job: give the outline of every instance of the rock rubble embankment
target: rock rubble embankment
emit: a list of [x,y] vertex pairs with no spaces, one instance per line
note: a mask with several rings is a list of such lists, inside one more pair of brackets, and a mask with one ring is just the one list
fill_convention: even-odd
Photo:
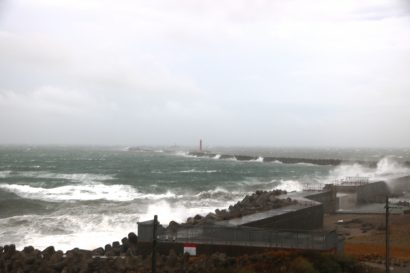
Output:
[[[217,209],[213,212],[209,213],[205,216],[197,215],[193,217],[189,217],[186,222],[182,224],[183,226],[196,225],[206,225],[213,224],[217,221],[229,220],[235,218],[241,217],[255,213],[279,208],[297,203],[297,201],[290,198],[278,198],[279,195],[282,195],[288,193],[286,191],[278,190],[273,190],[271,191],[256,191],[255,193],[248,195],[242,200],[233,205],[230,206],[226,209],[221,210]],[[179,224],[174,221],[171,221],[168,226],[170,228],[176,228]]]

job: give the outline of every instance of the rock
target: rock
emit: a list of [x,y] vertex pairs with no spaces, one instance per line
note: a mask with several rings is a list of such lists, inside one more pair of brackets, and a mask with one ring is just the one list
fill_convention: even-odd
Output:
[[16,253],[16,249],[14,244],[10,244],[12,245],[5,245],[3,250],[5,255],[5,257],[6,259],[11,257]]
[[31,254],[34,253],[34,247],[32,246],[26,246],[25,248],[24,246],[23,253],[27,254]]
[[170,221],[168,227],[167,226],[168,230],[170,230],[172,232],[176,232],[177,230],[180,225],[179,223],[178,225],[178,223],[174,221]]
[[132,244],[136,245],[138,242],[138,238],[136,234],[132,232],[131,231],[128,235],[128,240],[130,244]]
[[194,218],[193,217],[194,221],[198,222],[199,221],[203,219],[204,218],[200,215],[198,213]]
[[217,215],[214,213],[208,213],[205,217],[206,219],[211,220],[216,220],[217,219]]
[[111,245],[110,244],[106,244],[108,245],[105,245],[104,251],[104,255],[107,256],[115,256],[114,250],[113,249]]
[[129,245],[128,238],[124,237],[121,241],[122,242],[121,251],[122,253],[126,253],[129,247]]
[[98,248],[93,250],[92,253],[93,256],[104,256],[105,252],[103,248],[101,247]]
[[195,223],[193,218],[192,217],[188,217],[190,218],[187,218],[186,223],[190,225],[193,225]]
[[50,246],[46,248],[42,251],[43,256],[47,259],[51,257],[51,256],[55,254],[55,250],[53,246]]

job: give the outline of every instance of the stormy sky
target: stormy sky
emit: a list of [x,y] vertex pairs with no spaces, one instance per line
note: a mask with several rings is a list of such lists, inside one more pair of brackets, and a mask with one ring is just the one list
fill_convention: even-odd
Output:
[[221,0],[215,1],[173,0],[0,0],[0,144],[187,145],[195,145],[200,137],[209,145],[393,147],[410,147],[410,6],[407,0]]

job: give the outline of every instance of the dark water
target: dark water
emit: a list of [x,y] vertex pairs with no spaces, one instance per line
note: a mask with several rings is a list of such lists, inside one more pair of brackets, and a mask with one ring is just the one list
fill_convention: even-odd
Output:
[[0,245],[14,243],[20,248],[28,244],[42,249],[52,244],[60,249],[69,249],[75,247],[94,248],[122,238],[131,231],[136,232],[136,221],[151,219],[154,214],[158,214],[160,221],[165,224],[172,220],[183,221],[187,217],[198,213],[205,214],[218,208],[226,207],[242,198],[248,193],[258,190],[284,189],[289,191],[302,189],[306,183],[310,185],[328,183],[345,176],[368,176],[372,179],[410,173],[408,169],[400,164],[400,161],[409,160],[409,150],[375,150],[278,149],[269,148],[247,149],[218,148],[216,151],[245,154],[320,158],[365,159],[379,161],[378,168],[371,169],[356,165],[334,167],[303,164],[262,163],[257,161],[247,162],[190,157],[186,155],[186,151],[162,152],[161,150],[149,152],[130,152],[122,148],[102,148],[24,147],[0,147]]

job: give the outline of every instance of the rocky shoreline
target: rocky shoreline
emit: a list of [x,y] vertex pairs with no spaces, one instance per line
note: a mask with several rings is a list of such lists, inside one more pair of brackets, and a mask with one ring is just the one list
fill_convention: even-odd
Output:
[[[237,257],[229,257],[222,253],[217,253],[195,257],[179,254],[171,249],[167,255],[157,255],[156,272],[161,273],[174,273],[178,272],[195,273],[228,273],[239,272],[243,273],[270,272],[274,273],[295,272],[326,273],[330,272],[339,273],[343,272],[350,273],[376,273],[383,272],[376,269],[362,264],[351,258],[316,252],[297,252],[273,251],[252,255],[245,255]],[[106,245],[105,249],[90,251],[75,249],[65,252],[55,251],[53,246],[41,251],[28,246],[21,251],[17,251],[14,245],[8,245],[0,248],[0,273],[7,273],[138,273],[151,273],[151,256],[134,255],[133,251],[138,246],[131,241],[134,236],[130,234],[127,239],[122,241],[122,244],[115,242],[111,245]],[[94,256],[104,252],[105,256]]]
[[[277,196],[285,194],[288,192],[281,190],[273,190],[271,191],[257,191],[250,195],[246,195],[245,198],[235,204],[230,206],[226,209],[216,209],[215,212],[208,213],[206,216],[196,215],[196,216],[187,218],[186,222],[181,224],[185,226],[194,225],[211,225],[218,221],[228,220],[259,212],[265,211],[278,208],[298,203],[290,198],[281,199]],[[173,221],[171,221],[168,226],[172,227],[179,224]]]
[[[128,273],[151,272],[151,256],[147,254],[146,244],[138,243],[138,236],[132,232],[121,240],[92,250],[84,250],[76,248],[65,252],[57,250],[52,245],[41,251],[29,245],[19,252],[14,245],[7,245],[0,248],[0,273]],[[352,259],[327,253],[309,252],[299,252],[295,251],[289,252],[271,250],[266,253],[230,257],[222,253],[217,253],[195,257],[190,257],[182,254],[182,250],[171,248],[167,255],[157,254],[157,272],[171,273],[176,272],[213,272],[218,273],[241,272],[245,273],[258,272],[309,272],[313,273],[338,272],[350,272],[355,273],[379,271],[365,266]],[[196,225],[211,224],[217,221],[222,221],[262,211],[294,204],[297,202],[289,198],[278,198],[278,196],[286,193],[286,191],[274,190],[272,191],[259,191],[247,196],[242,200],[226,209],[218,209],[204,217],[199,215],[188,218],[186,222],[179,224],[172,221],[167,228],[172,228],[176,225]],[[333,271],[328,271],[321,264],[327,264]]]

